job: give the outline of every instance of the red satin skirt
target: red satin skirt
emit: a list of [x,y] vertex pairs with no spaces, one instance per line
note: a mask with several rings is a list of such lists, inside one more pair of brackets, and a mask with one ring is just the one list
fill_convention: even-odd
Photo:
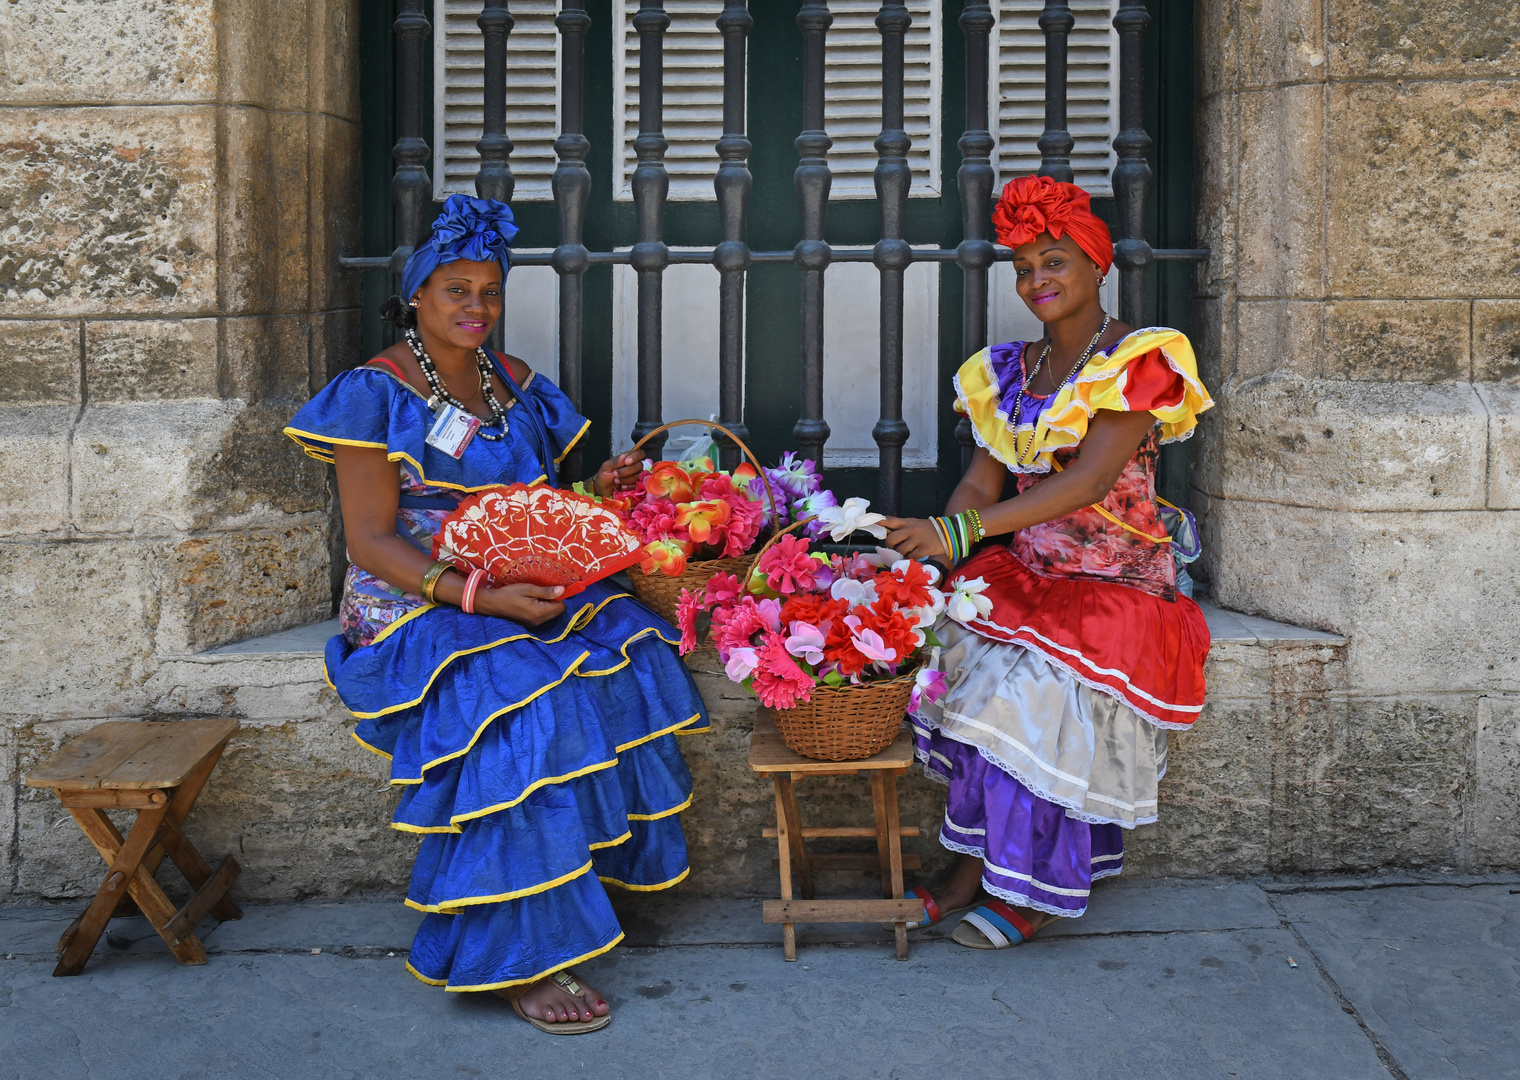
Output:
[[983,595],[993,603],[991,614],[965,624],[980,635],[1029,648],[1071,672],[1077,680],[1118,699],[1155,724],[1170,729],[1188,729],[1201,711],[1205,695],[1204,663],[1210,646],[1210,635],[1201,609],[1191,599],[1180,596],[1173,603],[1130,586],[1092,580],[1044,577],[1033,572],[1006,547],[992,547],[965,562],[951,577],[951,582],[980,578],[988,583]]

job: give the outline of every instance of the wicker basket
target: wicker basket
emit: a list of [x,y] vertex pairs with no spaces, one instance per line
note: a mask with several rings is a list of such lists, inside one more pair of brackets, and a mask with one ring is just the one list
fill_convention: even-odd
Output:
[[838,687],[818,686],[812,690],[810,701],[785,710],[762,708],[773,720],[785,745],[802,756],[825,761],[854,761],[871,757],[890,746],[901,729],[917,673],[908,674],[870,683]]
[[[674,625],[680,594],[686,588],[698,594],[704,590],[709,579],[720,573],[732,573],[742,582],[746,580],[759,552],[741,556],[689,561],[685,570],[675,576],[662,573],[645,574],[636,565],[627,571],[632,589],[636,597]],[[772,542],[779,531],[779,519],[775,516],[776,500],[763,468],[749,447],[724,426],[711,421],[696,419],[686,419],[669,422],[650,432],[634,446],[639,450],[653,437],[674,427],[689,425],[700,425],[722,432],[736,444],[756,470],[764,484],[772,511]]]

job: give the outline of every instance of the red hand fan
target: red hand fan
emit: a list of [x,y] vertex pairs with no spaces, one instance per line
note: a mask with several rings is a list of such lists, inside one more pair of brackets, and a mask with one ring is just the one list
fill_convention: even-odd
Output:
[[433,557],[467,569],[485,569],[495,586],[518,583],[565,587],[564,598],[580,592],[589,584],[640,562],[645,543],[623,523],[616,513],[587,497],[549,487],[515,484],[504,488],[492,489],[466,499],[444,521],[433,543]]

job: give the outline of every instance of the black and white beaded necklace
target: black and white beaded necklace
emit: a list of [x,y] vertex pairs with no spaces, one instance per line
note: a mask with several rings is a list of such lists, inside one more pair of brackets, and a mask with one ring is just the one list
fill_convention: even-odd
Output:
[[[483,348],[477,346],[476,357],[482,396],[491,413],[490,419],[482,421],[482,427],[478,432],[480,437],[489,441],[501,441],[509,431],[506,420],[507,407],[501,404],[494,394],[492,387],[493,369]],[[425,349],[415,329],[406,329],[405,338],[419,364],[432,393],[427,403],[430,410],[435,412],[445,403],[469,415],[469,408],[447,389],[437,371],[435,363]],[[491,434],[484,427],[500,425],[500,434]]]

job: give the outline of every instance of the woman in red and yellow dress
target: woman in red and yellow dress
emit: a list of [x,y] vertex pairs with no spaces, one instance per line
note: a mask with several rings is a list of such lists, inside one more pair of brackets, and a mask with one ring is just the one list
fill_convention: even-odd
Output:
[[[1157,784],[1166,766],[1167,732],[1187,729],[1202,708],[1209,635],[1199,606],[1178,591],[1176,568],[1154,490],[1159,445],[1189,437],[1199,413],[1212,406],[1186,336],[1169,328],[1134,329],[1104,314],[1098,291],[1112,263],[1111,235],[1080,188],[1041,177],[1025,177],[1006,186],[993,217],[1000,242],[1013,249],[1018,293],[1048,331],[1041,341],[994,345],[967,360],[956,377],[956,410],[970,418],[979,449],[940,519],[888,519],[888,544],[902,554],[954,563],[948,612],[937,628],[947,692],[911,717],[925,773],[949,786],[941,843],[962,856],[944,881],[912,892],[925,900],[928,923],[977,904],[954,930],[954,940],[976,948],[1020,945],[1051,919],[1084,914],[1092,882],[1122,870],[1123,831],[1158,819]],[[969,555],[983,535],[1011,538]],[[1002,497],[1009,471],[1016,476],[1017,496]]]

